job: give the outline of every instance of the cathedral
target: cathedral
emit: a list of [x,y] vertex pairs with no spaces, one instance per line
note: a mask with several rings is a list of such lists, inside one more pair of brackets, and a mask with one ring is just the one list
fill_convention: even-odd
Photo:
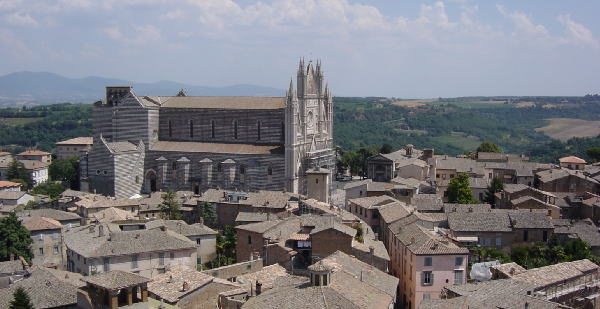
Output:
[[128,86],[106,87],[106,100],[96,102],[93,108],[93,126],[94,142],[92,150],[80,161],[82,190],[111,196],[127,198],[139,194],[170,189],[192,191],[199,193],[209,188],[244,191],[275,190],[306,194],[308,175],[312,172],[329,173],[327,184],[331,183],[335,162],[333,142],[333,102],[319,62],[299,60],[295,89],[292,80],[285,97],[201,97],[187,96],[183,90],[175,96],[139,96]]

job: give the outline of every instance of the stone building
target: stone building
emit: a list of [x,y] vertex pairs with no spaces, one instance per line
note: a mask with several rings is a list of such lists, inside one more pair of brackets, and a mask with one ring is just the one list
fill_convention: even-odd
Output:
[[298,67],[296,89],[291,81],[286,97],[189,97],[182,91],[176,96],[137,96],[130,87],[106,87],[106,100],[96,103],[93,109],[93,148],[81,163],[81,175],[82,189],[117,197],[129,197],[141,192],[146,193],[168,189],[193,191],[197,193],[209,188],[249,191],[262,190],[281,190],[306,194],[306,173],[310,168],[321,167],[334,171],[333,131],[333,103],[331,93],[326,85],[320,62],[306,64],[302,59]]
[[91,150],[93,143],[93,137],[78,137],[62,141],[56,143],[56,151],[57,159],[64,159],[72,157],[78,157],[85,156],[85,154]]
[[53,268],[63,269],[66,262],[64,254],[62,231],[63,226],[60,222],[54,219],[43,217],[32,217],[24,220],[23,225],[30,233],[32,241],[31,248],[34,256],[32,260],[32,264]]

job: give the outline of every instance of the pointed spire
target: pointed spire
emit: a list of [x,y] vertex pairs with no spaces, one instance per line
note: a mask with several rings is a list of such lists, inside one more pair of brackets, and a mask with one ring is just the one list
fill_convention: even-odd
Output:
[[304,59],[301,57],[299,62],[298,75],[304,75]]
[[293,84],[293,78],[290,78],[290,83],[287,95],[290,97],[291,97],[294,91]]

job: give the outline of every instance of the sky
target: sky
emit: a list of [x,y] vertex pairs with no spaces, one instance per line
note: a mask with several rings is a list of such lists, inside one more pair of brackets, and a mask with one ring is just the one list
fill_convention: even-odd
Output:
[[140,0],[0,0],[0,75],[21,71],[47,71],[70,77],[100,76],[143,82],[170,80],[196,85],[223,86],[238,84],[253,84],[286,89],[291,77],[295,75],[299,58],[320,59],[333,94],[340,96],[381,96],[405,98],[425,98],[486,95],[583,95],[600,91],[600,1],[586,0],[487,0],[483,1],[463,0],[430,1],[422,0]]

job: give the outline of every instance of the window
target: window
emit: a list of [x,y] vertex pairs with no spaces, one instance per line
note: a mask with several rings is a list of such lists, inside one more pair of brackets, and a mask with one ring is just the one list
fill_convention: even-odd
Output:
[[164,265],[165,254],[163,253],[159,253],[159,265],[162,266]]
[[236,119],[233,123],[233,131],[234,139],[238,139],[238,122]]
[[174,161],[172,163],[172,170],[177,170],[177,163],[178,162]]
[[464,271],[462,270],[455,270],[454,273],[454,285],[463,284],[463,275]]
[[39,248],[39,255],[43,255],[44,253],[44,248]]
[[543,231],[543,240],[545,243],[548,239],[548,233],[547,231]]
[[425,271],[421,273],[422,275],[422,285],[424,286],[428,286],[433,285],[433,275],[432,271]]
[[315,179],[317,185],[319,183],[319,179]]
[[436,178],[440,178],[440,174],[436,174]]
[[258,121],[257,126],[257,140],[261,140],[261,130],[262,122],[260,121]]
[[455,177],[454,176],[452,173],[450,176],[451,179]]
[[54,246],[53,249],[53,254],[58,254],[59,252],[59,247],[58,246]]
[[174,260],[175,256],[175,253],[174,252],[170,252],[170,260]]
[[201,245],[201,240],[202,239],[198,238],[197,237],[196,242],[198,245]]
[[194,136],[194,129],[193,120],[190,120],[189,123],[189,134],[190,138],[193,138]]
[[246,169],[244,165],[241,165],[239,170],[241,175],[244,175],[245,173],[245,169]]
[[98,170],[96,170],[96,174],[99,175],[101,174],[101,172],[98,168]]
[[103,173],[104,175],[108,175],[108,171],[106,170],[104,170]]
[[133,269],[137,269],[138,267],[138,257],[139,256],[136,255],[132,256],[131,267]]
[[273,171],[272,167],[268,167],[267,172],[267,173],[270,177],[273,173]]
[[168,122],[168,136],[171,137],[172,137],[172,122],[170,119]]
[[455,260],[455,266],[462,266],[463,262],[463,257],[456,257]]
[[139,184],[139,180],[140,180],[139,176],[136,176],[135,179],[135,183],[138,184]]
[[430,300],[431,298],[431,294],[427,293],[426,293],[424,294],[423,295],[423,300]]
[[44,239],[44,234],[38,234],[38,240],[41,241]]
[[104,272],[106,272],[110,271],[110,258],[106,257],[107,258],[103,258],[103,266]]
[[495,241],[495,245],[498,247],[501,247],[502,245],[502,238],[500,237],[496,237]]
[[211,137],[214,138],[215,138],[215,121],[213,120],[211,120]]
[[360,191],[359,192],[359,196],[362,196],[362,192],[363,194],[362,190]]
[[249,234],[248,236],[248,244],[251,244],[252,242],[251,236]]
[[432,257],[425,257],[424,260],[424,266],[432,266]]
[[528,241],[529,239],[528,240],[529,236],[528,238],[528,232],[529,231],[525,230],[523,232],[523,241]]

